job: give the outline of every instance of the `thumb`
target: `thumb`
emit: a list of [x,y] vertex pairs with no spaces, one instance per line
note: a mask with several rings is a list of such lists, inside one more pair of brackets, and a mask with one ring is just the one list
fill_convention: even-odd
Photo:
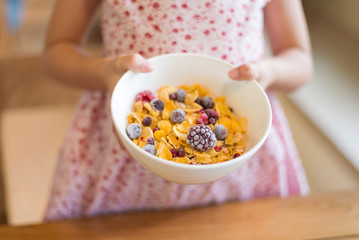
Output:
[[260,69],[258,65],[254,63],[250,63],[252,64],[246,64],[240,65],[240,66],[229,71],[228,74],[229,77],[234,80],[251,80],[256,79],[257,81],[260,77]]
[[131,54],[127,55],[124,55],[117,58],[117,67],[120,71],[124,71],[131,70],[135,72],[149,72],[153,70],[151,63],[139,54]]

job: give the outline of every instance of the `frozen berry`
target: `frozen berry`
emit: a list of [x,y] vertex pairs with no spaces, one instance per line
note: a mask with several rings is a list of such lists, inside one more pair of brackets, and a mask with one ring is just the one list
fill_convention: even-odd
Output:
[[156,99],[156,94],[153,92],[149,90],[145,90],[145,91],[138,93],[135,98],[135,101],[142,101],[143,103],[147,103],[153,100],[154,99]]
[[215,134],[217,139],[222,140],[226,138],[227,134],[227,130],[225,126],[220,124],[219,124],[215,126],[213,130],[213,131]]
[[206,113],[202,113],[200,116],[200,117],[203,121],[208,120],[208,117]]
[[197,97],[195,101],[195,103],[200,104],[201,102],[201,98],[199,97]]
[[193,148],[200,151],[206,151],[212,149],[215,145],[217,139],[216,138],[215,134],[211,131],[210,127],[203,125],[197,125],[195,126],[190,128],[190,129],[187,135],[187,141],[191,146]]
[[216,123],[216,119],[214,118],[210,118],[209,121],[210,124],[215,124]]
[[153,133],[154,133],[158,130],[160,129],[156,126],[156,127],[153,128]]
[[147,139],[147,144],[151,144],[154,145],[155,139],[156,138],[151,137]]
[[173,148],[174,149],[170,149],[171,154],[172,152],[172,157],[177,157],[178,155],[178,151],[177,150]]
[[144,150],[149,153],[153,155],[154,155],[156,154],[156,150],[155,146],[151,144],[148,144],[144,146],[143,149]]
[[186,92],[182,89],[178,89],[176,92],[176,100],[180,102],[184,102],[185,100]]
[[170,101],[171,100],[176,100],[176,93],[173,93],[169,94]]
[[218,117],[218,114],[215,110],[211,109],[207,109],[204,111],[207,115],[209,117],[207,118]]
[[170,116],[170,120],[175,123],[182,123],[185,119],[186,115],[184,111],[181,109],[177,109],[173,110]]
[[198,124],[203,124],[203,119],[199,118],[196,120],[197,125]]
[[217,146],[213,148],[215,149],[214,150],[217,152],[221,151],[222,149],[222,147]]
[[240,156],[240,154],[239,153],[235,153],[233,157],[236,158]]
[[142,120],[142,124],[145,126],[150,126],[152,122],[152,118],[148,116],[146,117]]
[[129,125],[126,130],[127,134],[130,138],[131,139],[135,139],[139,137],[142,131],[142,129],[140,125],[136,123],[133,123]]
[[212,98],[208,96],[206,96],[202,98],[200,102],[201,106],[205,109],[209,109],[213,108],[214,104],[214,102]]
[[150,104],[152,107],[153,108],[156,110],[158,110],[161,114],[164,108],[164,104],[161,100],[157,99],[155,99],[151,101]]
[[185,155],[185,151],[183,149],[179,149],[178,152],[178,156],[180,157],[184,157]]

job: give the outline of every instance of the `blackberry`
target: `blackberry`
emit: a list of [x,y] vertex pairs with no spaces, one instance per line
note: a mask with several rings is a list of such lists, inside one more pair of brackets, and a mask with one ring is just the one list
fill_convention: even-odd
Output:
[[215,126],[213,130],[213,131],[215,134],[217,139],[222,140],[226,138],[227,134],[227,130],[225,126],[220,124],[219,124]]
[[215,134],[211,131],[210,127],[203,125],[196,125],[198,126],[191,127],[187,135],[187,141],[191,146],[193,148],[200,151],[206,151],[212,149],[215,145],[217,139],[216,138]]
[[214,105],[214,102],[212,98],[208,96],[203,97],[200,101],[200,105],[205,109],[212,109]]
[[176,100],[180,102],[184,102],[185,101],[185,97],[186,93],[183,89],[178,89],[176,92]]
[[143,149],[144,150],[149,153],[153,155],[154,155],[156,154],[156,150],[155,146],[151,144],[148,144],[144,146]]
[[186,115],[184,111],[181,109],[176,109],[172,111],[170,116],[170,120],[175,123],[182,123],[185,119]]
[[152,122],[152,118],[148,116],[146,117],[142,120],[142,124],[145,126],[150,126]]
[[140,125],[136,123],[133,123],[129,125],[126,130],[127,134],[128,135],[130,139],[135,139],[139,137],[142,131],[142,129]]
[[157,99],[155,99],[151,101],[150,104],[152,107],[153,108],[156,110],[158,110],[161,114],[164,108],[164,104],[161,100]]

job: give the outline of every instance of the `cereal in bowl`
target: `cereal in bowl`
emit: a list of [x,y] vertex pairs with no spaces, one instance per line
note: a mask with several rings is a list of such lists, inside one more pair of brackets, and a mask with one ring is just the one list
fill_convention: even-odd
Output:
[[214,99],[210,96],[207,89],[205,89],[198,84],[189,86],[172,87],[174,86],[163,87],[156,93],[149,90],[144,91],[136,95],[132,110],[128,117],[128,125],[126,131],[129,138],[138,146],[149,153],[170,161],[195,165],[210,164],[227,161],[242,155],[245,149],[245,144],[247,137],[247,119],[242,116],[237,119],[230,108],[225,105],[225,97],[221,97]]

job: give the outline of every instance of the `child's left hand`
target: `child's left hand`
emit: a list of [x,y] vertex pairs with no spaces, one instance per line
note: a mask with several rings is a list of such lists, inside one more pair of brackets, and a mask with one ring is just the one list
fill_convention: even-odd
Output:
[[269,86],[268,75],[268,71],[265,71],[263,66],[264,65],[259,62],[244,64],[237,67],[228,72],[228,75],[231,79],[239,81],[244,80],[255,80],[265,89]]

